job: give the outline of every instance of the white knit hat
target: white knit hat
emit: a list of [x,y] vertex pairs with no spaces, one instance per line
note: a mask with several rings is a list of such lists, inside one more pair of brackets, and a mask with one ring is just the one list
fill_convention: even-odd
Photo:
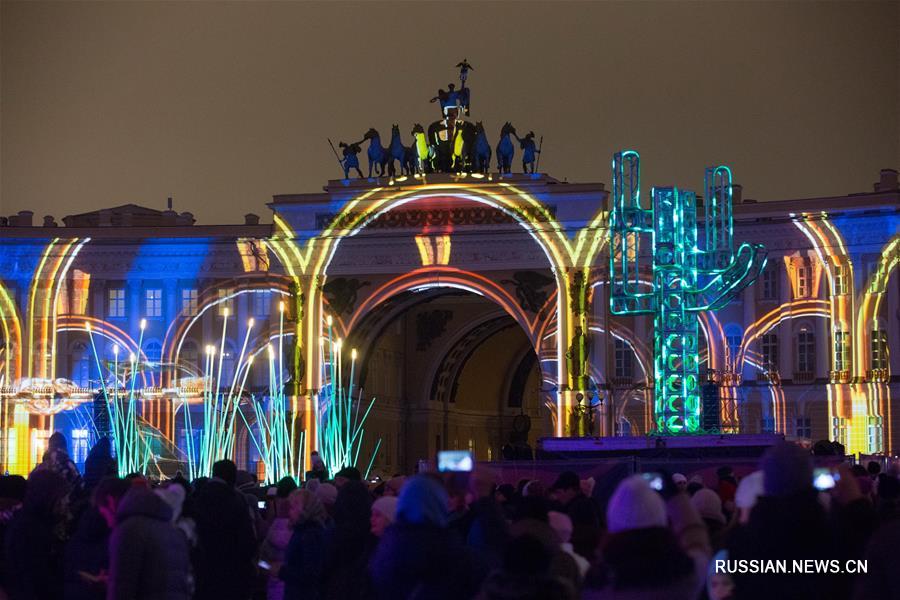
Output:
[[653,490],[641,475],[633,475],[620,482],[609,502],[607,509],[607,516],[608,532],[614,533],[623,531],[653,527],[666,527],[668,523],[665,503],[660,495]]
[[763,471],[759,470],[748,475],[741,479],[737,487],[735,495],[735,505],[739,508],[750,509],[755,505],[759,496],[763,494],[764,478]]

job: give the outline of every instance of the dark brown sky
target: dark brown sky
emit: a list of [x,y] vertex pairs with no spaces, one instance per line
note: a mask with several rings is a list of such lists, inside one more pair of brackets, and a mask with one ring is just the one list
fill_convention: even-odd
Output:
[[631,147],[642,151],[645,185],[673,183],[698,189],[706,163],[730,162],[746,196],[764,199],[842,194],[870,190],[880,167],[900,167],[900,3],[725,2],[491,3],[154,3],[14,2],[2,1],[2,97],[0,101],[0,215],[26,209],[57,216],[129,202],[161,208],[172,194],[178,210],[192,210],[203,223],[238,222],[246,211],[269,216],[264,203],[277,193],[315,191],[340,173],[325,139],[358,139],[370,125],[389,135],[391,123],[400,123],[407,144],[412,123],[433,121],[438,109],[427,100],[457,76],[453,65],[465,56],[471,61],[472,118],[485,121],[492,145],[504,120],[545,137],[541,170],[571,181],[609,181],[609,158],[616,149]]

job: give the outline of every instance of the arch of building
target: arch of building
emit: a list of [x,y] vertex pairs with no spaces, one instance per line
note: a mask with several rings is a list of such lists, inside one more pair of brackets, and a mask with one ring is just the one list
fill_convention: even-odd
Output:
[[[570,345],[582,338],[586,323],[575,324],[581,303],[570,303],[570,293],[580,285],[584,287],[584,274],[589,268],[580,265],[590,265],[604,245],[605,231],[599,225],[599,215],[571,241],[544,203],[511,185],[499,183],[502,193],[476,184],[438,184],[397,190],[375,188],[347,201],[328,226],[308,237],[299,236],[277,215],[276,222],[284,235],[272,246],[305,295],[304,339],[306,362],[305,384],[307,389],[314,391],[321,385],[317,341],[321,337],[323,310],[322,287],[329,274],[329,267],[343,240],[355,235],[380,216],[400,207],[424,201],[462,200],[484,205],[502,212],[525,230],[539,247],[547,260],[545,267],[551,272],[556,284],[555,317],[559,325],[556,335],[555,378],[558,382],[557,415],[566,414],[575,392],[573,388],[583,384],[574,380],[577,370],[571,373],[565,354]],[[566,419],[557,418],[557,434],[561,436]]]

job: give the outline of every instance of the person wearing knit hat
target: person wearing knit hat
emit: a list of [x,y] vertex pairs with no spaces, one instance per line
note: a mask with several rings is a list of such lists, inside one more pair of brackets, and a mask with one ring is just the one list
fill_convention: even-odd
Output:
[[369,573],[376,598],[474,598],[485,574],[483,566],[475,558],[472,549],[465,545],[457,532],[448,526],[448,495],[441,481],[432,475],[419,474],[408,479],[398,499],[395,522],[387,528],[379,540],[369,564]]
[[323,504],[328,509],[333,506],[337,499],[338,489],[333,484],[327,483],[322,483],[316,487],[315,491],[313,492],[316,496]]
[[371,508],[370,529],[371,533],[376,537],[380,538],[389,525],[393,523],[396,517],[398,498],[390,496],[382,496],[373,503]]
[[715,491],[705,488],[696,492],[691,498],[691,503],[697,511],[705,523],[713,549],[720,549],[724,544],[724,532],[727,521],[722,508],[723,504],[719,495]]
[[677,486],[679,490],[686,490],[688,483],[688,481],[685,475],[681,473],[674,473],[672,476],[673,483]]
[[764,474],[763,487],[765,495],[775,497],[787,497],[811,489],[813,470],[811,457],[808,451],[795,444],[783,442],[768,449],[761,461],[761,469]]
[[663,484],[663,488],[669,497],[668,501],[650,487],[649,482],[641,475],[634,475],[621,481],[610,499],[607,509],[607,519],[609,534],[601,546],[602,560],[608,577],[599,597],[610,598],[660,598],[686,600],[697,598],[702,590],[707,565],[711,555],[707,530],[687,494],[678,490],[672,481]]
[[610,499],[607,509],[607,516],[608,532],[613,533],[651,527],[667,527],[666,506],[661,496],[652,489],[647,481],[640,475],[633,475],[621,481]]
[[571,543],[571,538],[573,530],[573,525],[571,519],[567,514],[555,511],[548,511],[548,520],[551,527],[556,533],[560,540],[560,548],[566,553],[572,557],[578,568],[581,578],[583,579],[590,567],[590,562],[585,558],[575,552]]
[[712,521],[724,525],[726,521],[722,508],[722,502],[720,497],[711,489],[705,488],[696,492],[691,498],[691,502],[703,519],[707,521]]
[[735,504],[738,511],[738,516],[740,524],[746,524],[749,519],[751,510],[763,492],[763,481],[764,475],[762,471],[758,470],[746,476],[740,480],[735,496]]

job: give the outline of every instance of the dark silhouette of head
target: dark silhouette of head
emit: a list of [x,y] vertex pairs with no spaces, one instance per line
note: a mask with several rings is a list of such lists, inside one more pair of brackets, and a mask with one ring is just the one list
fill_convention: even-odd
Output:
[[234,487],[237,479],[237,468],[234,462],[228,459],[224,459],[214,463],[212,469],[212,476],[222,480],[231,487]]

